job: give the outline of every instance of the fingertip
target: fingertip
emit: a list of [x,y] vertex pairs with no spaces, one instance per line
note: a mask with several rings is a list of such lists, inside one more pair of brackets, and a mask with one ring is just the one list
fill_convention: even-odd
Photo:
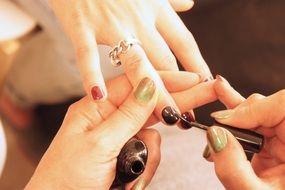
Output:
[[214,89],[219,100],[228,108],[233,108],[235,107],[245,100],[245,98],[233,88],[230,84],[225,78],[220,75],[216,75],[216,80],[214,84]]
[[184,12],[190,10],[194,5],[194,1],[192,0],[170,0],[170,2],[173,8],[176,12]]

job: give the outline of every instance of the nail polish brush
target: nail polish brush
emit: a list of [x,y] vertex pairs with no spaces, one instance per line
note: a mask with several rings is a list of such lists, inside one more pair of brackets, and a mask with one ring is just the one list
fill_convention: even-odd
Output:
[[[216,122],[215,121],[214,126],[215,126],[224,128],[231,132],[239,142],[242,146],[243,148],[246,152],[259,153],[261,150],[263,146],[264,142],[264,136],[260,134],[253,131],[239,128],[231,127],[233,126],[226,125]],[[171,114],[178,116],[176,117],[178,117],[184,122],[189,125],[189,128],[194,127],[204,130],[206,130],[211,126],[208,126],[201,124],[200,123],[186,120],[186,119],[172,109],[174,113]]]

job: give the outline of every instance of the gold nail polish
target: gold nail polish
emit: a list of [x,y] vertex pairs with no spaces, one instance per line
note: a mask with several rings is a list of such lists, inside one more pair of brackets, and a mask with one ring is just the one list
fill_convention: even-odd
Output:
[[210,114],[211,116],[212,117],[216,119],[226,119],[230,117],[231,117],[231,116],[234,112],[235,111],[230,109],[228,110],[217,111]]
[[204,150],[203,153],[203,157],[206,159],[210,157],[211,153],[208,145],[207,145]]
[[207,131],[207,138],[210,143],[210,144],[212,148],[215,152],[219,152],[223,150],[225,147],[227,143],[227,135],[225,131],[222,128],[213,126],[214,127],[210,127]]
[[139,101],[143,103],[146,103],[151,100],[155,92],[156,86],[155,88],[155,84],[150,78],[146,77],[147,78],[143,78],[137,87],[134,93],[135,98]]
[[144,190],[146,186],[146,181],[142,179],[139,179],[131,189],[132,190]]

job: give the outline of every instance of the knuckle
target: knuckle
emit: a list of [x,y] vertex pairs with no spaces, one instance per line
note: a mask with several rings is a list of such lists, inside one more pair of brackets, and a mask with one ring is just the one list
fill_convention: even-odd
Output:
[[248,97],[248,100],[254,101],[259,100],[263,98],[264,98],[264,96],[258,93],[255,93],[251,95]]
[[215,166],[215,169],[217,177],[221,180],[220,181],[224,182],[228,180],[228,176],[229,176],[227,172],[225,172],[226,170],[222,167]]
[[285,111],[285,90],[281,90],[276,93],[277,97],[275,103],[276,101],[276,108],[279,112],[280,110],[280,113],[284,113]]
[[165,56],[161,59],[161,60],[159,64],[160,64],[162,68],[159,69],[170,70],[177,70],[178,66],[177,68],[177,62],[176,58],[173,54],[169,54]]
[[142,50],[137,49],[133,49],[133,46],[132,48],[129,52],[128,50],[126,57],[125,55],[125,60],[127,64],[128,65],[132,65],[130,66],[136,65],[141,63],[145,60],[145,56]]
[[68,114],[73,113],[76,111],[78,106],[76,105],[79,103],[75,103],[71,104],[68,108],[67,113],[70,113]]
[[279,104],[280,102],[280,106],[281,104],[283,108],[285,105],[285,89],[278,91],[277,93],[278,99]]
[[[142,124],[141,123],[140,121],[144,120],[143,119],[143,117],[140,111],[138,110],[134,111],[134,108],[130,106],[126,105],[123,105],[119,107],[119,111],[121,115],[122,119],[123,120],[127,121],[132,124],[130,125],[134,128],[138,127],[138,125]],[[141,126],[139,126],[140,128]]]
[[83,58],[87,55],[91,53],[93,50],[94,49],[90,46],[86,44],[80,43],[82,45],[78,45],[76,48],[76,54],[78,59],[82,59]]
[[122,62],[124,65],[126,69],[126,73],[137,73],[137,71],[142,70],[143,66],[144,68],[144,63],[148,62],[147,61],[145,57],[142,52],[138,51],[131,51],[126,54],[128,55],[124,57],[124,61]]

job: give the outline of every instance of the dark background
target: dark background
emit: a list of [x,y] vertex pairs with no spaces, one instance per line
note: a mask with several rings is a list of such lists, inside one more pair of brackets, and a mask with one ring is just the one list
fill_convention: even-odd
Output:
[[[246,97],[253,93],[260,93],[264,95],[269,95],[285,87],[284,83],[285,77],[285,19],[285,0],[279,0],[209,0],[205,1],[196,1],[192,10],[188,12],[180,14],[184,22],[192,33],[196,40],[203,56],[210,68],[214,76],[217,74],[224,76],[236,90]],[[220,104],[211,104],[211,106],[207,106],[196,110],[196,115],[198,120],[211,124],[210,120],[208,116],[210,112],[222,108]]]

